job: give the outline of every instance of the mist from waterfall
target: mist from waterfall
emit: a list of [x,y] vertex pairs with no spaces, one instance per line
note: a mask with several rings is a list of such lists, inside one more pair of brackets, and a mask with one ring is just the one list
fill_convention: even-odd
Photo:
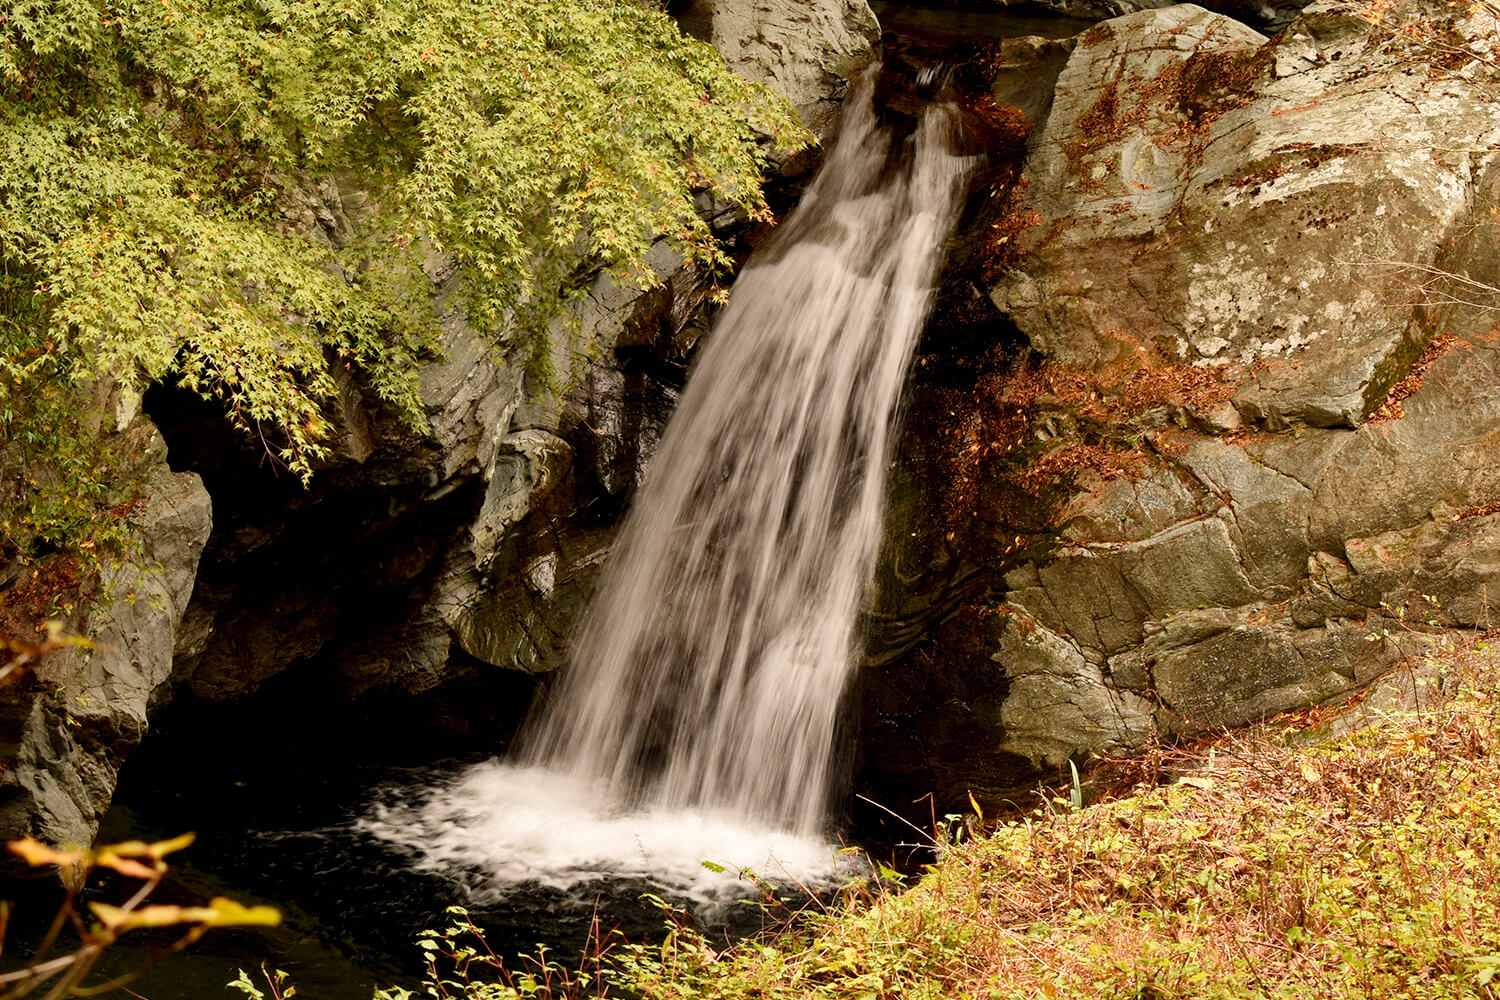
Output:
[[813,877],[835,863],[823,837],[838,759],[834,744],[843,694],[859,653],[858,618],[882,537],[884,479],[905,371],[927,314],[945,240],[960,206],[966,160],[953,151],[958,116],[948,105],[929,106],[912,136],[901,138],[879,123],[867,84],[847,104],[841,138],[773,246],[751,259],[700,354],[625,524],[560,682],[526,723],[518,762],[485,764],[416,799],[396,797],[377,809],[370,828],[417,851],[426,863],[484,868],[499,885],[532,882],[560,886],[607,874],[639,874],[681,891],[707,892],[703,860]]

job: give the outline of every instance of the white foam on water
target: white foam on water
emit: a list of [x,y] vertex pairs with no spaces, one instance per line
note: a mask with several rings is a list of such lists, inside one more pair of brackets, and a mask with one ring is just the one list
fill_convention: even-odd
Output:
[[639,879],[696,902],[724,902],[756,891],[745,873],[773,882],[797,882],[810,888],[832,884],[857,871],[856,865],[825,840],[758,825],[728,811],[704,808],[660,807],[631,810],[610,809],[608,789],[595,782],[541,768],[490,761],[469,768],[450,781],[425,788],[389,787],[375,806],[355,827],[408,851],[418,869],[440,872],[468,871],[481,876],[485,884],[479,895],[501,900],[510,890],[538,886],[564,891],[608,879]]

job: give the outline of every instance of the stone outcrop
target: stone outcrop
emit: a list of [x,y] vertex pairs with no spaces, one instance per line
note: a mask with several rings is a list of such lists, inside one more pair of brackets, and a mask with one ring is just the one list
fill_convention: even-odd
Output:
[[1109,20],[1085,34],[1059,79],[1052,112],[1026,166],[1023,211],[1035,211],[1030,254],[992,294],[1037,349],[1058,360],[1096,366],[1144,346],[1181,362],[1254,367],[1233,402],[1246,420],[1271,425],[1357,426],[1410,363],[1424,334],[1413,328],[1411,283],[1392,279],[1399,269],[1429,269],[1469,214],[1474,174],[1487,160],[1500,123],[1485,94],[1466,79],[1437,84],[1382,50],[1387,37],[1353,16],[1323,11],[1307,14],[1273,43],[1227,18],[1186,5]]
[[826,135],[836,121],[843,89],[852,72],[874,60],[881,29],[866,0],[727,0],[692,0],[676,13],[685,30],[717,47],[731,68],[749,80],[769,86],[791,102],[806,125],[820,136]]
[[[930,336],[914,402],[907,472],[898,479],[866,701],[866,782],[890,800],[934,790],[941,806],[962,805],[967,791],[1005,796],[1092,754],[1122,753],[1350,695],[1419,655],[1435,626],[1487,629],[1500,609],[1496,530],[1500,509],[1500,334],[1495,331],[1500,114],[1493,97],[1493,26],[1436,9],[1419,29],[1446,40],[1445,59],[1414,64],[1399,25],[1377,25],[1327,5],[1313,6],[1273,40],[1198,6],[1184,5],[1107,20],[1077,38],[992,241],[984,289],[996,308],[991,328],[1003,358]],[[947,506],[946,525],[922,525],[918,512]],[[968,352],[972,376],[956,379],[954,351]]]
[[103,557],[90,593],[89,610],[72,629],[91,638],[91,647],[64,649],[39,660],[34,673],[7,685],[0,723],[7,759],[0,781],[0,839],[28,833],[54,844],[87,844],[111,800],[118,769],[147,732],[149,713],[170,690],[173,644],[193,590],[196,569],[212,525],[212,503],[197,474],[171,472],[157,431],[130,403],[114,434],[137,456],[132,466],[140,488],[132,517],[134,544],[128,556]]
[[[230,430],[194,437],[192,429],[213,421],[195,401],[180,396],[158,400],[157,415],[179,446],[173,460],[203,471],[211,492],[225,498],[189,620],[176,653],[177,675],[195,696],[210,700],[239,699],[291,665],[316,662],[352,695],[371,689],[425,692],[478,662],[536,672],[557,666],[572,619],[586,602],[594,570],[612,538],[610,528],[665,417],[704,295],[665,244],[652,255],[664,285],[651,292],[601,279],[577,309],[576,324],[559,323],[553,337],[559,392],[539,392],[455,313],[446,318],[446,354],[421,373],[428,428],[417,434],[352,388],[340,408],[345,447],[307,490],[256,469],[254,454]],[[440,294],[452,275],[440,260],[431,267]]]

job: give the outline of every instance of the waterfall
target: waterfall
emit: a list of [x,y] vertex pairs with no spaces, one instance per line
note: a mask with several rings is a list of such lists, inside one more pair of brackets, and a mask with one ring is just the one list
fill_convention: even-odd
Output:
[[[817,867],[830,798],[839,702],[859,653],[858,617],[882,535],[882,493],[905,371],[927,313],[944,241],[959,208],[966,160],[953,151],[957,112],[942,104],[926,109],[913,136],[900,138],[878,121],[868,82],[848,102],[840,140],[774,244],[748,264],[696,362],[633,506],[560,682],[522,731],[523,764],[486,764],[416,806],[390,805],[376,825],[441,862],[487,865],[497,877],[565,884],[586,874],[629,871],[663,879],[667,853],[679,853],[683,874],[705,859],[745,863],[727,855],[743,837],[766,844],[778,863]],[[652,839],[653,816],[671,831]]]
[[905,370],[928,309],[931,287],[960,194],[961,161],[950,152],[953,111],[936,105],[924,114],[912,143],[896,147],[878,123],[866,87],[846,113],[842,137],[766,260],[751,260],[698,360],[605,571],[601,589],[573,646],[570,670],[525,737],[530,761],[583,777],[599,777],[629,805],[722,807],[806,833],[820,832],[829,795],[829,764],[840,699],[858,652],[857,617],[882,535],[883,474]]

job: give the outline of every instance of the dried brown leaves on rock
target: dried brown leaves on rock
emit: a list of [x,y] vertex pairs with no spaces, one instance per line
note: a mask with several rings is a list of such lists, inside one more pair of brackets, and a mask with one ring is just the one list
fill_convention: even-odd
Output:
[[[1186,171],[1199,165],[1213,124],[1227,112],[1250,105],[1255,83],[1271,66],[1270,48],[1215,48],[1211,35],[1184,59],[1170,61],[1152,76],[1126,75],[1124,61],[1102,85],[1092,105],[1079,116],[1074,135],[1062,148],[1076,175],[1088,179],[1087,163],[1099,152],[1124,140],[1129,134],[1144,127],[1152,128],[1151,141],[1161,149],[1182,154]],[[1102,26],[1084,34],[1079,43],[1085,47],[1103,43],[1110,35]],[[1176,112],[1175,120],[1151,121],[1164,107]]]
[[1368,418],[1367,423],[1383,423],[1400,419],[1404,414],[1403,402],[1421,388],[1428,370],[1433,363],[1447,353],[1458,341],[1452,334],[1441,334],[1433,338],[1406,376],[1392,386],[1383,403]]
[[1144,443],[1145,431],[1165,425],[1201,421],[1229,404],[1244,375],[1238,366],[1200,366],[1162,362],[1126,333],[1115,328],[1107,336],[1121,347],[1117,361],[1095,368],[1049,362],[1038,365],[1020,365],[983,377],[963,415],[949,430],[952,473],[947,507],[952,518],[972,517],[984,477],[1004,475],[1030,500],[1041,500],[1052,487],[1066,483],[1070,475],[1090,469],[1105,480],[1136,476],[1159,457]]

